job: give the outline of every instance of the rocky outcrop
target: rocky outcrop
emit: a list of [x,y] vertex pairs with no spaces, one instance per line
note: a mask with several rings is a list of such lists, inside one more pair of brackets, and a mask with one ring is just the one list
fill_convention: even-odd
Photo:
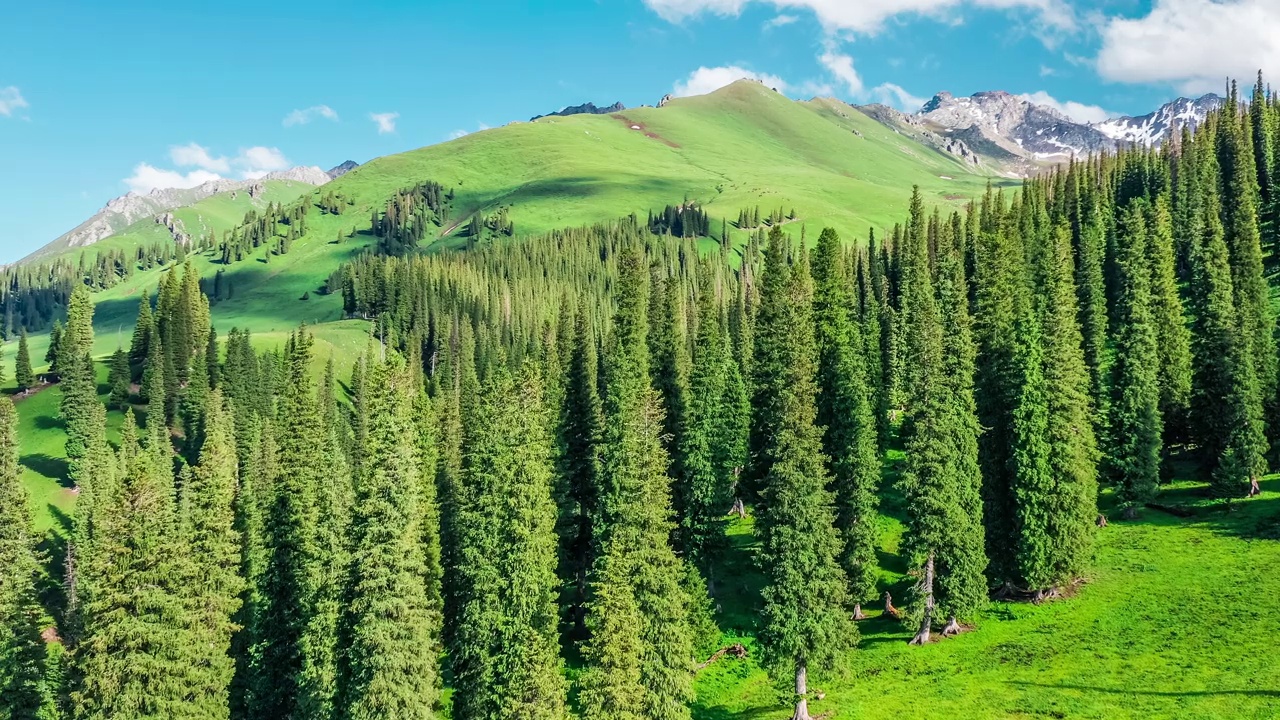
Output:
[[657,105],[658,109],[664,107],[670,103],[673,99],[673,96],[670,94],[665,94],[660,100]]
[[333,179],[328,173],[316,166],[301,166],[282,171],[272,172],[262,176],[259,181],[282,180],[300,182],[315,186],[323,185]]
[[190,245],[191,237],[186,231],[183,222],[177,218],[170,212],[166,212],[155,217],[155,223],[165,226],[176,244]]
[[530,122],[546,117],[557,116],[566,116],[584,114],[610,114],[620,112],[627,109],[620,101],[606,107],[598,107],[590,102],[581,105],[569,106],[555,112],[536,116],[530,119]]
[[359,164],[352,160],[348,160],[326,172],[331,179],[335,179],[360,166]]

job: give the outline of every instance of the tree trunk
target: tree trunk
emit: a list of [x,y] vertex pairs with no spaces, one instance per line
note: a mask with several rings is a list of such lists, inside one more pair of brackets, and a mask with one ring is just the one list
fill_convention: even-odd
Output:
[[1251,475],[1250,480],[1250,489],[1248,497],[1253,497],[1261,494],[1258,478],[1256,475]]
[[854,609],[852,619],[856,621],[864,620],[867,618],[864,614],[861,609],[861,603],[856,603]]
[[807,666],[804,661],[797,662],[795,681],[796,707],[792,720],[812,720],[808,711]]
[[924,575],[922,579],[922,589],[925,600],[923,616],[918,634],[908,643],[914,645],[923,645],[929,642],[931,625],[934,608],[934,554],[930,553],[924,569]]
[[745,506],[743,501],[740,497],[735,499],[734,503],[729,512],[730,515],[736,515],[740,518],[745,519],[746,515],[745,510]]

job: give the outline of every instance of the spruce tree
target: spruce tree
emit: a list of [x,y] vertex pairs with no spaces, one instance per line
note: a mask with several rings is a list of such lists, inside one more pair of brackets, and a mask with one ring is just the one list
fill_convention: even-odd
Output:
[[1153,320],[1156,329],[1159,364],[1160,406],[1167,437],[1174,441],[1185,441],[1188,436],[1192,370],[1191,351],[1191,336],[1177,282],[1173,230],[1173,220],[1167,196],[1161,194],[1149,208],[1147,221],[1148,231],[1148,252],[1152,273],[1151,287]]
[[129,351],[129,360],[132,371],[132,380],[140,380],[145,365],[150,354],[150,345],[154,324],[150,296],[144,292],[139,303],[139,310],[131,339]]
[[17,412],[9,399],[0,397],[0,716],[17,720],[35,720],[42,717],[41,710],[44,703],[42,683],[46,660],[46,649],[41,633],[44,611],[40,604],[37,587],[40,575],[40,567],[26,490],[19,477],[17,425]]
[[239,610],[245,585],[241,574],[242,550],[241,539],[235,531],[235,507],[239,473],[231,414],[219,391],[210,396],[199,459],[201,463],[194,468],[190,484],[183,487],[184,537],[191,562],[192,610],[203,653],[196,667],[200,683],[192,701],[206,718],[224,718],[229,716],[228,691],[234,672],[234,663],[229,653],[234,628],[233,619]]
[[456,569],[463,598],[460,624],[451,649],[455,678],[454,717],[493,720],[512,717],[556,719],[565,717],[565,691],[559,655],[556,563],[557,559],[556,510],[552,496],[554,470],[550,429],[537,373],[528,362],[518,384],[501,360],[483,387],[466,448],[463,479],[469,492],[459,514],[461,533],[460,561]]
[[1043,329],[1045,396],[1047,404],[1048,461],[1052,485],[1032,500],[1039,508],[1041,538],[1029,539],[1038,552],[1024,554],[1022,573],[1028,587],[1038,593],[1078,578],[1091,557],[1097,505],[1097,467],[1098,451],[1092,425],[1088,372],[1078,317],[1070,232],[1064,224],[1053,229],[1047,251],[1042,255],[1043,301],[1039,312]]
[[342,577],[332,575],[328,561],[333,548],[321,545],[320,487],[322,482],[318,460],[324,457],[325,438],[321,426],[314,385],[309,378],[312,339],[304,330],[292,335],[286,350],[287,372],[277,403],[277,423],[289,431],[277,433],[276,475],[271,481],[273,492],[265,515],[266,563],[261,584],[265,602],[261,610],[262,636],[258,638],[258,663],[252,715],[259,717],[326,719],[332,717],[336,678],[336,613],[324,601]]
[[126,416],[118,459],[119,482],[95,488],[92,537],[79,570],[87,591],[83,604],[83,636],[76,649],[71,699],[74,717],[96,719],[127,717],[203,717],[191,700],[204,685],[197,668],[205,654],[193,629],[198,623],[191,610],[190,588],[185,582],[189,572],[175,512],[171,455],[166,432],[154,429],[146,445],[141,444],[131,414]]
[[[928,260],[927,239],[914,221],[903,239],[899,276],[904,357],[914,358],[903,379],[908,411],[901,430],[906,456],[899,483],[907,513],[901,550],[912,573],[920,579],[912,591],[911,613],[919,619],[919,630],[911,643],[928,642],[935,614],[951,617],[944,634],[956,629],[956,620],[972,618],[985,600],[982,512],[974,491],[977,425],[972,400],[964,391],[971,381],[961,372],[948,379],[947,369],[965,370],[973,350],[963,346],[963,336],[952,337],[953,347],[944,349],[943,326]],[[913,218],[921,215],[918,192],[912,201]],[[962,317],[951,324],[964,327]],[[948,297],[955,297],[954,283]]]
[[1191,303],[1193,322],[1193,383],[1191,401],[1192,433],[1217,495],[1238,496],[1246,482],[1250,489],[1265,466],[1262,455],[1267,449],[1263,428],[1263,405],[1248,337],[1241,332],[1228,251],[1219,214],[1216,156],[1199,141],[1186,150],[1183,173],[1192,187],[1187,196],[1194,201],[1190,227],[1201,235],[1192,244],[1190,263],[1192,268]]
[[108,403],[112,408],[123,409],[128,405],[130,397],[130,373],[127,356],[123,349],[118,347],[112,356],[109,368],[108,381],[109,392]]
[[60,375],[77,370],[83,356],[90,354],[94,340],[93,325],[92,327],[94,309],[87,286],[80,284],[73,290],[68,305],[67,321],[60,334],[56,354],[56,362],[52,368],[53,372]]
[[340,699],[337,717],[353,720],[382,718],[433,719],[437,694],[434,616],[423,583],[423,553],[419,529],[421,473],[412,417],[412,382],[402,360],[395,356],[371,368],[366,444],[357,485],[358,498],[352,529],[355,552],[345,617]]
[[1100,441],[1106,438],[1110,429],[1110,356],[1107,345],[1109,336],[1108,322],[1109,316],[1104,270],[1106,262],[1106,221],[1098,194],[1100,190],[1096,188],[1086,193],[1081,201],[1076,236],[1076,282],[1079,305],[1080,322],[1086,363],[1090,374],[1090,394],[1092,402],[1095,435]]
[[1247,343],[1248,352],[1254,362],[1259,390],[1264,398],[1275,398],[1277,387],[1277,355],[1275,337],[1276,318],[1271,305],[1270,292],[1265,275],[1258,222],[1257,175],[1248,126],[1238,114],[1236,105],[1228,104],[1223,109],[1216,135],[1221,176],[1221,215],[1225,240],[1229,254],[1235,303],[1238,315],[1239,328]]
[[880,477],[880,463],[877,448],[877,430],[873,416],[861,329],[851,316],[852,301],[849,292],[845,257],[837,233],[828,227],[821,234],[813,257],[814,299],[818,369],[817,423],[825,429],[824,445],[837,507],[837,523],[842,535],[841,563],[849,580],[855,617],[861,616],[859,604],[874,597],[877,575],[877,493]]
[[51,328],[49,339],[49,343],[43,360],[48,364],[49,372],[54,375],[56,380],[57,353],[61,344],[62,326],[61,320],[55,319]]
[[757,375],[760,386],[778,394],[764,399],[756,430],[758,475],[763,480],[757,527],[761,540],[760,563],[765,576],[762,640],[774,678],[794,680],[795,719],[808,720],[808,672],[830,670],[856,641],[857,633],[845,607],[849,597],[848,580],[839,562],[842,546],[822,448],[822,434],[816,423],[817,357],[814,334],[813,291],[806,260],[803,256],[795,267],[788,267],[789,244],[779,227],[772,229],[764,274],[757,352],[766,359],[757,372],[768,372],[775,362],[782,376],[771,379]]
[[1116,354],[1113,368],[1112,437],[1109,465],[1125,517],[1134,518],[1139,507],[1153,499],[1158,487],[1163,428],[1159,410],[1159,386],[1156,329],[1152,320],[1150,286],[1151,271],[1147,257],[1147,234],[1142,200],[1132,202],[1121,211],[1118,230],[1121,253],[1117,260]]
[[558,530],[560,538],[560,573],[564,588],[562,602],[565,607],[565,620],[579,636],[583,630],[583,611],[588,593],[588,573],[593,564],[595,535],[592,524],[597,512],[599,483],[598,448],[602,419],[598,389],[596,339],[587,313],[584,307],[578,311],[575,320],[574,339],[560,418],[557,504],[560,511]]
[[59,411],[64,422],[66,437],[65,451],[68,462],[68,472],[71,479],[78,482],[78,478],[85,473],[88,460],[90,437],[92,431],[91,420],[94,408],[100,404],[98,399],[94,364],[87,351],[78,354],[74,363],[69,358],[61,360],[63,367],[61,384],[62,396]]
[[36,378],[32,368],[25,326],[21,331],[18,348],[15,360],[15,379],[17,388],[20,393],[24,394],[36,385]]
[[148,405],[148,417],[156,417],[160,422],[164,422],[164,409],[167,403],[167,382],[165,376],[166,369],[164,361],[165,353],[163,343],[159,337],[153,337],[148,344],[148,354],[141,377],[140,393],[142,398]]
[[[947,524],[948,537],[936,550],[934,600],[949,619],[943,634],[958,630],[958,617],[969,618],[984,605],[986,598],[984,539],[982,517],[982,478],[979,460],[979,428],[974,393],[975,366],[977,350],[973,338],[973,320],[969,306],[971,287],[966,276],[967,248],[956,214],[952,220],[949,234],[944,233],[939,247],[937,263],[937,298],[942,324],[943,375],[942,382],[950,414],[949,424],[952,428],[950,516]],[[971,211],[970,221],[977,219]]]
[[978,342],[977,405],[982,426],[986,429],[980,437],[986,541],[991,584],[1005,589],[1027,585],[1026,571],[1045,562],[1044,529],[1048,521],[1045,505],[1053,495],[1048,457],[1047,406],[1040,324],[1035,312],[1029,281],[1028,244],[1034,249],[1034,231],[1024,219],[1021,229],[1015,223],[1019,212],[1032,213],[1033,198],[1027,192],[1006,216],[1001,197],[986,200],[982,220],[990,227],[977,238],[976,327]]
[[[589,627],[614,628],[620,619],[601,615],[631,606],[640,608],[639,643],[628,650],[634,657],[634,667],[608,669],[627,676],[638,669],[643,692],[639,703],[630,710],[653,720],[686,720],[690,715],[694,642],[690,611],[693,605],[684,584],[686,568],[669,545],[673,526],[671,519],[669,461],[660,441],[663,420],[660,398],[650,383],[646,330],[647,280],[641,253],[631,248],[621,256],[617,311],[607,361],[603,433],[600,446],[600,500],[593,526],[601,549],[594,570],[596,592],[612,598],[630,592],[631,600],[588,605]],[[584,656],[612,660],[611,644],[617,640],[595,632],[584,648]],[[600,673],[607,668],[592,664],[584,677],[582,693],[604,692],[592,685],[592,681],[614,682]],[[626,569],[625,586],[603,589],[599,585],[620,566]]]
[[689,404],[681,434],[683,463],[676,487],[675,498],[679,521],[678,535],[684,553],[704,574],[709,585],[714,588],[715,576],[714,569],[724,544],[723,516],[732,502],[732,477],[717,457],[725,452],[719,444],[725,440],[717,430],[725,414],[737,412],[737,408],[727,406],[728,370],[733,361],[728,353],[727,338],[722,327],[719,303],[710,273],[704,271],[698,303],[698,323],[690,383]]
[[673,477],[681,477],[683,458],[683,429],[687,421],[685,417],[689,403],[689,387],[690,363],[686,334],[683,300],[683,289],[678,278],[663,278],[658,275],[659,270],[655,265],[650,300],[650,329],[647,336],[652,360],[653,385],[660,395],[663,411],[663,443],[671,462],[670,472]]

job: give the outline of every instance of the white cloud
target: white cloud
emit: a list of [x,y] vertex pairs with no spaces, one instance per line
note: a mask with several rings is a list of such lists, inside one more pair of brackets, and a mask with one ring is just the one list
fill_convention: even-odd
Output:
[[29,104],[22,95],[18,88],[14,86],[0,88],[0,115],[7,117],[11,117],[15,111],[27,108],[29,108]]
[[243,149],[233,162],[240,171],[242,177],[255,179],[271,172],[285,170],[291,168],[291,163],[278,148],[259,146]]
[[795,23],[799,20],[798,15],[780,14],[765,23],[764,28],[766,30],[782,27]]
[[1083,123],[1097,123],[1117,115],[1095,105],[1089,105],[1072,101],[1059,101],[1044,91],[1038,91],[1033,93],[1019,95],[1018,97],[1030,103],[1047,106],[1064,114],[1075,121]]
[[1106,20],[1100,31],[1102,43],[1096,62],[1098,74],[1106,80],[1133,83],[1169,83],[1187,93],[1197,93],[1221,88],[1227,76],[1249,81],[1258,68],[1280,74],[1280,4],[1273,0],[1156,0],[1149,14],[1135,19],[1116,17]]
[[226,157],[213,157],[206,148],[193,142],[183,146],[175,146],[170,148],[170,157],[173,163],[180,167],[195,167],[214,173],[226,173],[230,171],[230,163]]
[[757,80],[769,87],[784,93],[788,85],[782,78],[769,74],[759,73],[736,66],[725,66],[710,68],[703,66],[692,72],[686,79],[675,84],[672,94],[678,97],[685,97],[708,94],[741,79],[750,79]]
[[645,0],[646,5],[669,22],[675,23],[704,14],[736,17],[749,2],[767,3],[780,10],[789,9],[812,11],[828,32],[847,31],[872,34],[881,29],[887,19],[904,14],[941,17],[966,5],[979,8],[1007,10],[1019,9],[1033,12],[1041,24],[1064,30],[1074,30],[1077,24],[1075,14],[1066,0]]
[[131,191],[142,194],[147,193],[154,189],[167,188],[191,188],[209,181],[221,179],[219,174],[203,170],[194,170],[188,173],[157,168],[147,163],[140,163],[134,168],[133,175],[123,180]]
[[482,122],[479,122],[476,130],[472,131],[473,130],[458,129],[449,133],[448,138],[450,140],[455,140],[470,134],[473,132],[478,132],[490,129],[490,126]]
[[122,181],[134,192],[147,193],[154,189],[169,188],[189,188],[211,181],[233,176],[243,179],[257,179],[271,172],[285,170],[292,166],[289,160],[278,148],[261,146],[244,147],[233,157],[215,155],[207,148],[194,142],[184,145],[170,147],[169,152],[170,161],[179,169],[160,168],[146,162],[140,163],[135,167],[132,175]]
[[302,109],[296,109],[291,112],[283,119],[282,124],[285,127],[290,127],[296,125],[307,124],[317,118],[323,118],[337,122],[339,118],[338,114],[330,107],[326,105],[317,105]]
[[376,125],[379,134],[385,134],[394,133],[396,129],[396,121],[400,114],[396,112],[389,112],[387,113],[370,113],[369,117]]
[[846,54],[837,53],[833,47],[829,47],[819,58],[820,63],[838,80],[845,86],[849,95],[857,97],[863,95],[864,85],[862,79],[854,67],[852,57]]
[[1044,77],[1054,76],[1058,74],[1056,70],[1053,68],[1045,65],[1041,65],[1039,71],[1039,76]]
[[872,94],[881,104],[889,105],[905,112],[913,113],[919,110],[927,102],[926,98],[915,96],[911,94],[902,87],[892,83],[884,83],[871,90]]

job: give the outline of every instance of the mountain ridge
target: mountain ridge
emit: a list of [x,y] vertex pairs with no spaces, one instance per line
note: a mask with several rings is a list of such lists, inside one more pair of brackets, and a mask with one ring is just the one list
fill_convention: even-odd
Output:
[[[257,178],[238,180],[222,178],[206,182],[191,188],[156,188],[145,194],[132,191],[111,199],[94,215],[30,255],[22,261],[46,255],[50,249],[87,247],[111,236],[148,217],[158,217],[169,211],[192,205],[207,198],[223,193],[247,192],[255,197],[262,192],[264,183],[276,181],[296,182],[314,186],[326,184],[336,177],[316,166],[298,166],[287,170],[270,172]],[[333,170],[344,167],[346,162]]]
[[1074,156],[1114,150],[1126,144],[1135,143],[1157,146],[1178,126],[1199,124],[1209,111],[1221,106],[1223,99],[1212,93],[1193,99],[1180,96],[1145,115],[1135,116],[1122,115],[1095,122],[1079,122],[1056,108],[1033,102],[1025,97],[998,90],[957,97],[946,91],[938,92],[915,113],[906,113],[880,104],[852,106],[887,126],[951,153],[988,162],[1008,174],[1028,176],[1047,164],[1055,164]]

